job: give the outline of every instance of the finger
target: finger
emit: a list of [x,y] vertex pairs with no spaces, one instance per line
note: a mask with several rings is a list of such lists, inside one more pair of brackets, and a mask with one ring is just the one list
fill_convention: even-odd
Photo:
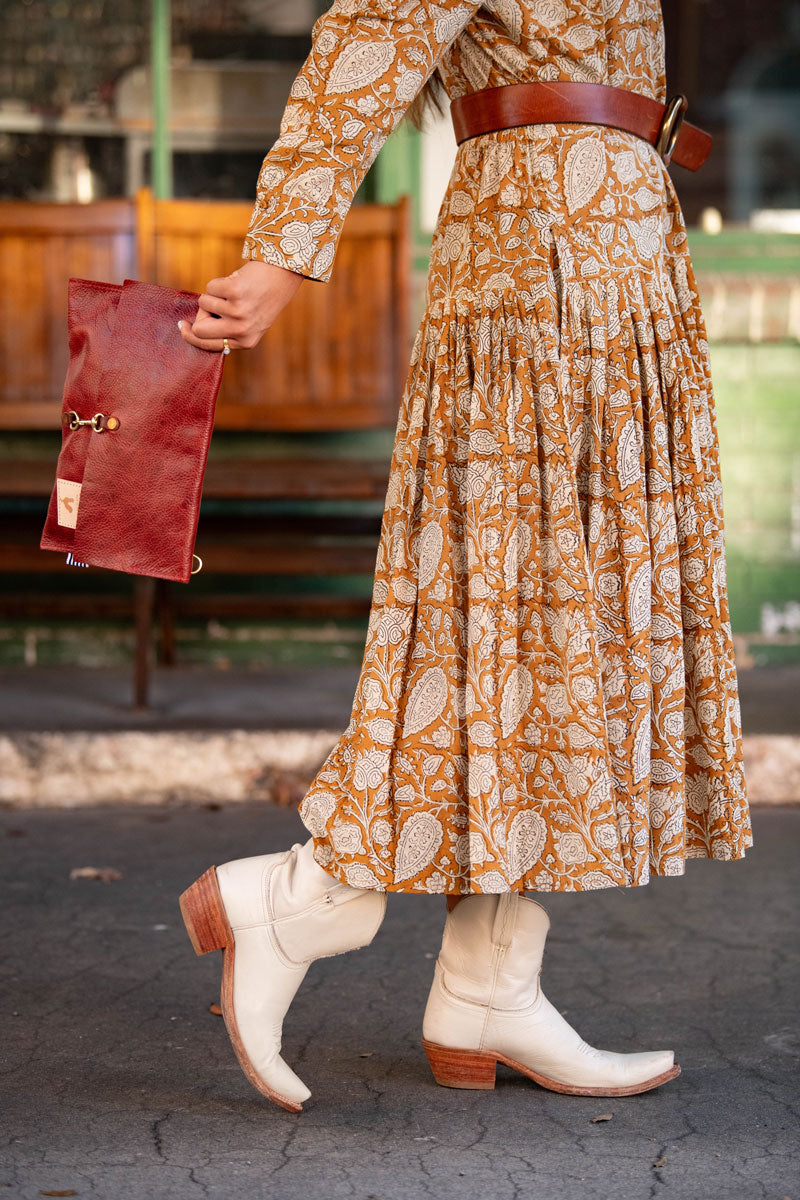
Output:
[[224,337],[236,336],[241,330],[240,323],[235,321],[228,317],[214,318],[201,312],[191,325],[192,332],[199,338],[204,339],[211,338],[219,340]]
[[209,281],[206,286],[206,293],[212,297],[226,299],[230,296],[231,290],[236,288],[236,283],[230,275],[225,277],[218,277]]
[[[181,321],[179,324],[181,338],[186,342],[200,349],[213,352],[219,352],[224,351],[225,346],[222,338],[198,338],[193,332],[187,321]],[[236,349],[241,348],[234,338],[226,338],[227,342],[230,349]]]
[[218,296],[212,296],[209,292],[204,292],[199,297],[198,303],[200,311],[210,315],[214,314],[221,316],[232,315],[233,302],[222,297]]

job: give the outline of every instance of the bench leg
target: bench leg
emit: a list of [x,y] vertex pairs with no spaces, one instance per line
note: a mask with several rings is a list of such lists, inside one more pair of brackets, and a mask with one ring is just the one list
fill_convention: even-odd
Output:
[[147,577],[138,577],[135,586],[135,646],[134,669],[134,707],[139,708],[146,708],[148,704],[150,666],[151,632],[154,605],[155,585],[154,579]]
[[160,579],[156,581],[156,602],[159,627],[158,660],[162,665],[174,666],[176,659],[175,627],[172,600],[173,593],[168,580]]

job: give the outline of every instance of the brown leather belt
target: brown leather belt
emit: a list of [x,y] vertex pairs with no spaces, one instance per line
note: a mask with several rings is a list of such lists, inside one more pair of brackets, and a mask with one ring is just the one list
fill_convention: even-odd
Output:
[[611,126],[640,136],[655,146],[667,166],[671,160],[691,170],[697,170],[707,157],[712,141],[711,135],[682,119],[689,104],[684,94],[678,93],[665,105],[647,96],[627,89],[592,83],[565,81],[540,81],[487,88],[452,100],[451,111],[457,142],[497,130],[538,123],[579,122]]

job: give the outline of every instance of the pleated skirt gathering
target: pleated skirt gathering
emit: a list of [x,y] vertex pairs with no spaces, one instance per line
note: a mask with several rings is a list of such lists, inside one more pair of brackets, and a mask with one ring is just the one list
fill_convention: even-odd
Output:
[[426,893],[581,890],[646,884],[652,874],[681,875],[689,858],[738,859],[752,843],[743,766],[738,690],[727,600],[723,516],[716,423],[705,332],[680,208],[668,175],[652,146],[622,131],[560,124],[485,135],[461,146],[436,228],[424,318],[416,335],[393,451],[365,651],[349,725],[316,776],[300,808],[322,867],[351,886]]

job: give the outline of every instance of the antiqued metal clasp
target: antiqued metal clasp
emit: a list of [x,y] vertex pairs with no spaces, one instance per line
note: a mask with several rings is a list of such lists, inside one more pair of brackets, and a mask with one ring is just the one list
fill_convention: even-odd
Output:
[[107,417],[102,413],[97,413],[91,418],[81,419],[76,411],[70,409],[63,417],[63,422],[73,431],[83,426],[88,426],[95,432],[101,433],[105,430],[116,431],[120,426],[120,419],[114,416]]
[[683,93],[677,93],[668,103],[663,116],[655,146],[665,165],[669,165],[670,159],[675,147],[680,130],[688,105],[688,99]]

